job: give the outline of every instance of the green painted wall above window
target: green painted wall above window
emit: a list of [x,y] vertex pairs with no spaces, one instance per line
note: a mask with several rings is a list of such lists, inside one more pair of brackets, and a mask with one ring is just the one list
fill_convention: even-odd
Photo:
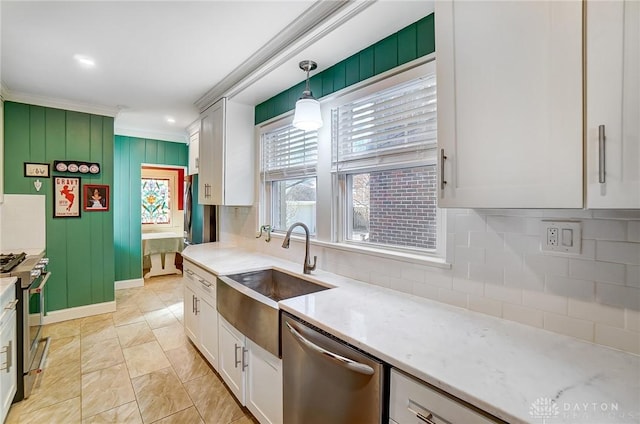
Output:
[[[418,58],[435,52],[435,40],[434,15],[431,14],[385,38],[310,78],[310,87],[315,97],[323,97]],[[303,81],[298,84],[276,95],[255,107],[255,125],[259,124],[294,109],[296,102],[304,90],[305,83]]]

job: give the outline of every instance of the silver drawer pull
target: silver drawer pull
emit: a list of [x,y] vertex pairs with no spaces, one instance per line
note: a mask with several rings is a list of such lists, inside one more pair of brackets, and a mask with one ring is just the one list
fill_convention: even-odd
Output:
[[201,280],[198,280],[201,284],[207,287],[211,287],[212,285],[213,284],[203,279],[199,279]]
[[188,269],[186,271],[189,276],[193,276],[194,274],[194,272],[192,270]]
[[441,190],[444,190],[447,183],[445,179],[445,173],[444,164],[447,157],[443,148],[440,151],[440,182]]
[[298,342],[315,352],[355,372],[366,375],[374,375],[374,369],[368,365],[357,362],[327,350],[313,343],[305,338],[287,322],[285,323],[291,333],[298,341]]
[[235,367],[236,369],[241,362],[238,358],[238,349],[242,348],[240,347],[242,346],[238,346],[235,342],[234,344],[234,348],[235,362]]
[[248,351],[249,350],[243,347],[242,350],[242,371],[243,371],[248,367],[248,363],[245,358],[245,356]]
[[9,373],[12,365],[12,345],[13,341],[9,339],[8,345],[4,348],[2,353],[6,353],[6,361],[2,367],[0,367],[0,371],[4,370],[8,373]]
[[420,413],[416,412],[416,417],[420,420],[428,424],[437,424],[432,420],[433,416],[434,415],[430,414],[427,416],[425,416]]

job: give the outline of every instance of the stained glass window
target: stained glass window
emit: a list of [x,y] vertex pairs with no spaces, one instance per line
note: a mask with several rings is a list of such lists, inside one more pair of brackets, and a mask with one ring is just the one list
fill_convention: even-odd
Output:
[[142,206],[142,224],[166,224],[170,223],[171,212],[170,207],[170,190],[169,179],[142,178],[141,182]]

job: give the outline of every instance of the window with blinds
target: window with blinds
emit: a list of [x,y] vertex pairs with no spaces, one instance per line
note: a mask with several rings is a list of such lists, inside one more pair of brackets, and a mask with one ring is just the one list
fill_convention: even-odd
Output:
[[379,92],[339,107],[332,111],[333,171],[345,171],[389,165],[404,165],[409,166],[418,164],[426,159],[426,153],[436,145],[436,78],[434,72],[420,78]]
[[265,181],[274,181],[288,178],[315,175],[316,171],[318,139],[318,131],[302,131],[290,125],[282,127],[262,134],[263,141],[262,172]]

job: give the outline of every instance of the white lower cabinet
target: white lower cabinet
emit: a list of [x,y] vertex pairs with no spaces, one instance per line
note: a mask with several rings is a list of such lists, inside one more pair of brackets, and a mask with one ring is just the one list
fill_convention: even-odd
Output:
[[390,403],[389,407],[390,423],[415,424],[432,423],[436,424],[455,423],[476,424],[495,423],[500,421],[492,418],[450,396],[442,393],[392,368],[390,383]]
[[213,367],[218,371],[218,316],[216,307],[215,288],[215,277],[210,273],[186,261],[183,266],[184,300],[184,325],[185,333]]
[[282,395],[282,361],[247,338],[219,315],[219,333],[220,339],[219,362],[220,366],[219,372],[240,403],[248,408],[261,424],[277,424],[283,422]]
[[0,423],[4,422],[7,415],[17,389],[17,375],[16,368],[17,354],[16,313],[15,305],[14,301],[15,297],[13,288],[10,288],[6,296],[1,299],[0,306],[0,338]]

